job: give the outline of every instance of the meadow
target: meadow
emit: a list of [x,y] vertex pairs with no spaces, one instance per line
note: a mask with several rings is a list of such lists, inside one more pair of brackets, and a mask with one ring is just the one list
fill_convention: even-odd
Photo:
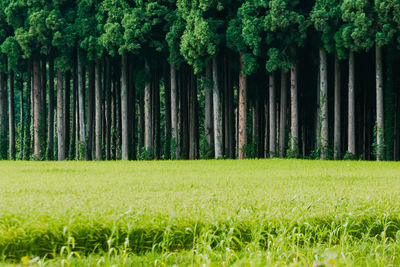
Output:
[[392,266],[400,263],[400,163],[347,161],[346,162],[283,160],[210,161],[94,162],[0,162],[0,265],[20,264],[46,266],[128,266],[170,265],[219,266],[283,266]]

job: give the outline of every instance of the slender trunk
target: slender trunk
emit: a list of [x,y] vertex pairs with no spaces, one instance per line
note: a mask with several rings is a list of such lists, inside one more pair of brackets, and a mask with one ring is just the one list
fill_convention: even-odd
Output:
[[48,102],[49,100],[48,109],[48,115],[47,142],[47,159],[49,160],[53,160],[54,158],[54,61],[52,57],[50,57],[49,62],[49,85]]
[[351,51],[350,50],[349,57],[349,72],[348,95],[348,152],[352,158],[353,157],[354,157],[356,153],[355,144],[355,96],[354,92],[355,88],[354,89],[355,77],[354,52],[352,51]]
[[178,160],[179,158],[179,153],[178,132],[178,105],[177,86],[176,65],[172,64],[170,66],[171,98],[171,117],[172,139],[172,149],[174,149],[175,159]]
[[23,160],[23,156],[25,152],[24,153],[25,147],[24,148],[25,141],[25,117],[24,96],[23,83],[24,85],[23,78],[23,72],[20,72],[18,83],[18,86],[20,90],[20,151],[19,160]]
[[320,48],[319,55],[320,53],[320,105],[321,109],[320,113],[321,133],[321,150],[320,159],[327,159],[328,143],[329,138],[328,123],[328,86],[327,63],[327,56],[326,52],[324,48]]
[[83,154],[83,158],[86,162],[88,159],[88,152],[87,143],[86,128],[85,117],[86,119],[85,110],[85,97],[86,85],[85,81],[86,73],[85,68],[83,67],[81,61],[80,63],[79,51],[77,51],[78,57],[77,68],[78,66],[78,82],[79,104],[79,119],[80,145],[80,149]]
[[61,161],[65,160],[65,154],[66,156],[65,149],[66,145],[65,138],[65,117],[64,102],[63,81],[63,74],[62,72],[59,68],[57,71],[57,131],[58,153],[58,160]]
[[246,158],[247,136],[246,128],[247,122],[247,76],[243,72],[244,70],[243,53],[240,54],[239,87],[239,93],[238,91],[239,99],[239,122],[238,131],[239,129],[238,147],[239,151],[238,152],[238,159],[242,159]]
[[180,74],[180,82],[179,86],[180,94],[180,114],[181,136],[181,155],[180,155],[182,159],[188,159],[189,157],[188,153],[189,151],[189,125],[188,127],[189,122],[188,117],[187,115],[189,111],[188,108],[188,91],[186,87],[187,85],[188,73],[189,66],[188,68],[187,64]]
[[88,156],[88,160],[94,159],[92,155],[93,153],[94,127],[94,114],[95,108],[94,110],[95,94],[95,72],[93,64],[91,64],[89,68],[89,72],[88,103],[87,125],[88,139],[87,137]]
[[[145,150],[149,152],[152,151],[152,140],[152,116],[151,95],[151,82],[150,80],[146,82],[145,87],[144,103],[145,107],[145,141],[144,139],[145,146]],[[147,59],[145,62],[145,71],[148,76],[150,73],[150,69]]]
[[334,158],[335,160],[339,160],[341,156],[341,77],[340,62],[338,57],[336,54],[335,59],[335,94],[334,99],[335,97],[334,110],[335,115],[334,122]]
[[283,159],[285,155],[286,137],[287,109],[287,72],[283,70],[281,72],[281,92],[280,115],[280,119],[279,140],[279,156]]
[[291,148],[292,156],[294,157],[298,157],[299,148],[298,145],[299,139],[298,118],[298,98],[297,67],[297,63],[293,63],[291,67],[291,141]]
[[[41,92],[42,98],[42,118],[43,122],[41,127],[42,137],[43,138],[42,149],[42,150],[44,154],[47,150],[47,130],[46,126],[48,122],[47,121],[47,101],[46,96],[47,90],[46,85],[47,87],[46,73],[47,75],[46,62],[46,58],[43,58],[41,62],[41,70],[40,68],[41,76],[41,84],[42,88]],[[45,153],[43,156],[46,157]]]
[[214,127],[214,131],[215,153],[215,158],[217,159],[221,157],[222,157],[221,127],[221,123],[220,102],[220,93],[218,77],[218,70],[217,59],[216,57],[212,59],[213,69],[213,105]]
[[102,121],[101,116],[102,118],[101,101],[102,97],[101,96],[102,92],[101,91],[101,71],[100,60],[96,58],[95,67],[95,138],[96,160],[102,160],[102,153],[101,144],[102,146],[101,137],[102,125],[101,123]]
[[197,90],[195,77],[193,71],[191,71],[189,81],[188,79],[189,97],[189,138],[190,142],[189,153],[189,159],[194,160],[198,158],[198,144],[197,139],[196,137],[198,128],[197,125]]
[[136,109],[136,89],[134,83],[134,65],[133,58],[131,55],[129,64],[128,62],[129,76],[128,83],[130,104],[129,113],[131,118],[128,117],[129,121],[130,129],[130,139],[129,143],[130,149],[130,157],[133,161],[137,159],[137,153],[136,149],[137,141],[136,132],[137,134]]
[[7,139],[7,97],[6,82],[6,78],[4,73],[0,71],[0,159],[5,160],[3,159],[7,159],[7,152],[8,148]]
[[153,101],[153,114],[154,140],[155,144],[154,146],[155,150],[154,148],[155,154],[154,152],[155,159],[159,160],[161,157],[161,141],[160,136],[161,138],[160,115],[160,80],[159,73],[158,69],[157,69],[154,74],[155,78],[154,80]]
[[75,125],[75,131],[74,135],[75,139],[74,143],[75,145],[75,160],[79,160],[80,158],[80,134],[79,113],[79,109],[80,111],[79,104],[79,90],[78,81],[79,77],[78,72],[78,63],[77,58],[75,58],[74,71],[73,82],[74,96],[74,100],[75,106],[74,111],[75,121],[74,119]]
[[140,133],[139,131],[140,136],[139,141],[139,152],[141,153],[143,152],[144,144],[145,125],[144,124],[145,119],[144,118],[144,96],[143,92],[141,92],[139,98],[139,125]]
[[65,122],[65,145],[66,143],[65,149],[65,153],[66,157],[69,156],[70,150],[70,144],[72,141],[70,137],[71,135],[70,127],[71,125],[71,112],[70,108],[71,82],[70,84],[71,78],[71,72],[67,71],[65,75],[65,81],[64,96],[65,108],[64,106]]
[[36,60],[33,63],[33,73],[34,85],[33,92],[34,118],[33,122],[34,124],[33,128],[34,130],[34,156],[36,160],[41,160],[43,155],[42,154],[43,133],[41,129],[43,128],[43,122],[42,99],[42,93],[40,69],[40,61]]
[[[105,129],[105,148],[106,160],[110,160],[111,158],[111,135],[112,133],[111,128],[116,129],[115,127],[112,127],[111,118],[112,118],[111,113],[111,97],[112,91],[111,89],[112,85],[111,70],[110,61],[108,57],[105,58],[104,75],[104,92],[105,96],[104,111],[105,116],[104,120],[104,124],[103,126]],[[114,80],[118,79],[117,78],[116,76]],[[117,87],[114,87],[114,91],[115,89]]]
[[129,138],[128,134],[129,132],[128,127],[129,129],[128,116],[128,70],[127,66],[128,62],[128,57],[126,53],[124,53],[121,58],[121,99],[122,133],[122,160],[129,160]]
[[269,76],[269,117],[270,115],[269,122],[269,153],[270,157],[275,157],[276,155],[276,119],[275,98],[275,73],[271,73]]
[[8,106],[9,112],[9,159],[11,160],[15,160],[15,120],[14,99],[14,71],[10,69],[9,69],[8,90],[9,88],[8,100],[9,108]]
[[227,65],[227,72],[228,94],[228,129],[227,133],[228,137],[228,149],[229,147],[228,155],[230,159],[234,159],[235,157],[235,121],[234,100],[234,90],[231,70],[230,70]]
[[384,116],[383,93],[383,76],[382,71],[383,67],[382,60],[382,48],[376,45],[376,98],[377,116],[376,114],[377,120],[377,161],[385,159],[384,158]]
[[165,61],[164,66],[164,86],[165,108],[165,146],[164,144],[165,152],[165,158],[170,160],[171,156],[171,150],[170,152],[171,146],[171,102],[170,75],[168,65]]
[[214,150],[214,131],[212,130],[214,129],[213,124],[213,95],[211,86],[212,84],[212,63],[209,63],[206,68],[206,76],[205,97],[205,123],[204,128],[205,126],[206,139],[207,145],[210,150]]
[[[23,144],[24,147],[23,160],[27,160],[30,158],[31,150],[31,119],[32,117],[30,111],[31,113],[31,97],[32,83],[31,85],[32,77],[32,70],[31,61],[28,61],[27,79],[26,100],[26,105],[25,110],[26,110],[24,118],[25,122],[24,136],[25,136]],[[0,75],[0,81],[1,79],[1,73]],[[0,88],[1,86],[1,80],[0,82]],[[1,111],[1,106],[0,109]],[[0,119],[1,121],[1,116]]]

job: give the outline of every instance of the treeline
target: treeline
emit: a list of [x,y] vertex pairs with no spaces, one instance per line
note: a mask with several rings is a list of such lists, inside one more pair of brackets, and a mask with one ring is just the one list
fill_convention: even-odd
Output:
[[400,76],[398,72],[400,40],[400,0],[176,0],[59,0],[55,1],[33,0],[0,0],[0,159],[71,160],[242,158],[280,157],[336,159],[400,160]]

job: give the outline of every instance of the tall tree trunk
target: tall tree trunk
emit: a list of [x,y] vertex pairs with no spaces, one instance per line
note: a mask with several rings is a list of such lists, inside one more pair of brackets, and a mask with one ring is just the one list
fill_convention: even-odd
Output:
[[180,94],[180,112],[181,138],[182,142],[180,143],[181,147],[180,151],[181,153],[180,157],[183,159],[189,159],[189,141],[190,143],[189,136],[189,122],[187,114],[189,113],[188,104],[188,95],[187,82],[189,70],[189,66],[185,65],[185,67],[180,73],[180,82],[179,86]]
[[339,59],[337,55],[335,55],[335,84],[334,109],[335,116],[334,121],[334,158],[335,160],[339,160],[341,156],[341,76],[340,63]]
[[87,140],[88,154],[88,160],[94,159],[93,158],[93,152],[94,144],[93,146],[94,134],[94,115],[95,110],[94,106],[95,98],[95,71],[94,66],[92,63],[89,68],[89,74],[88,95],[88,107],[87,124],[87,128],[88,136]]
[[211,150],[211,148],[214,155],[214,133],[213,128],[214,130],[213,123],[213,95],[211,86],[212,84],[212,63],[209,63],[206,68],[206,72],[205,101],[205,124],[204,126],[205,128],[207,147]]
[[136,90],[134,82],[134,67],[133,56],[130,57],[130,62],[128,63],[129,67],[128,66],[129,72],[128,86],[129,96],[129,104],[130,102],[129,109],[129,114],[130,118],[128,117],[130,128],[130,139],[129,143],[130,149],[130,159],[135,160],[137,159],[137,152],[136,148],[137,142],[137,133],[136,104]]
[[33,92],[34,118],[33,122],[34,136],[34,156],[36,160],[41,160],[43,155],[42,152],[43,134],[42,127],[43,129],[43,124],[42,95],[42,88],[40,68],[40,60],[33,60],[33,75],[34,85]]
[[139,143],[138,148],[139,146],[139,153],[141,154],[143,152],[144,144],[145,124],[144,126],[145,117],[144,114],[144,92],[140,92],[139,99],[139,128],[140,130],[139,135],[140,133]]
[[24,151],[25,149],[24,145],[25,141],[25,111],[24,94],[23,83],[24,85],[23,78],[23,74],[22,70],[19,74],[18,86],[20,90],[20,137],[20,151],[19,160],[23,160]]
[[227,152],[230,159],[234,159],[235,157],[235,126],[234,95],[234,89],[231,69],[229,68],[227,63],[227,73],[228,95],[228,101],[227,99],[228,105],[228,127],[227,131],[228,139],[228,147],[229,151]]
[[9,156],[10,160],[15,160],[15,119],[14,98],[14,71],[10,69],[9,68],[9,73],[8,86],[9,92],[8,97],[9,97],[8,101],[9,107],[8,106],[9,112]]
[[244,71],[243,53],[240,54],[239,87],[239,93],[238,91],[239,98],[238,103],[239,101],[239,128],[238,126],[239,134],[239,139],[238,144],[239,148],[238,155],[238,159],[242,159],[246,158],[247,136],[246,128],[247,122],[247,76],[243,73]]
[[299,148],[298,144],[299,140],[298,113],[298,97],[297,68],[297,63],[293,63],[291,67],[291,141],[291,146],[292,156],[294,157],[298,157]]
[[128,65],[128,57],[126,53],[124,53],[121,58],[121,99],[122,133],[122,160],[129,160],[129,136],[128,109]]
[[161,159],[161,129],[160,125],[161,121],[160,116],[160,80],[159,69],[157,68],[154,73],[154,88],[153,93],[154,91],[153,98],[153,118],[154,124],[153,122],[154,142],[155,140],[154,151],[155,151],[154,155],[157,160]]
[[79,160],[80,158],[80,134],[79,113],[79,109],[80,111],[79,104],[79,85],[78,65],[78,61],[76,56],[75,59],[76,63],[74,65],[73,87],[74,91],[74,100],[75,106],[74,110],[75,118],[75,135],[74,133],[75,141],[74,140],[75,147],[75,160]]
[[356,155],[355,134],[355,95],[354,91],[355,75],[354,56],[354,52],[350,50],[349,55],[349,72],[348,95],[348,153],[349,153],[352,158]]
[[64,96],[65,108],[64,106],[65,122],[65,145],[66,143],[65,149],[65,153],[66,157],[70,155],[70,144],[72,141],[70,137],[71,137],[71,126],[70,128],[71,122],[71,111],[70,107],[71,89],[71,82],[70,84],[71,78],[71,72],[67,71],[65,75],[65,81]]
[[189,97],[189,138],[190,142],[189,153],[189,159],[194,160],[198,158],[198,145],[196,136],[197,134],[198,129],[197,124],[197,91],[195,77],[193,71],[191,71],[189,81],[188,79]]
[[102,148],[101,150],[102,143],[101,139],[102,123],[101,125],[102,120],[101,99],[102,101],[101,82],[101,71],[100,60],[96,58],[95,67],[95,142],[96,156],[96,160],[102,160]]
[[8,148],[7,137],[7,97],[6,82],[6,78],[4,73],[0,71],[0,159],[3,159],[1,160],[7,159],[7,152]]
[[324,48],[320,48],[319,55],[320,53],[320,105],[321,109],[320,113],[321,133],[321,153],[320,155],[321,159],[327,159],[328,143],[329,138],[328,133],[329,135],[328,124],[328,86],[327,63],[327,56],[326,52]]
[[78,56],[77,63],[78,79],[78,83],[79,105],[79,119],[80,145],[80,149],[83,154],[83,158],[86,162],[88,159],[87,137],[86,134],[86,125],[85,121],[86,117],[85,112],[85,100],[86,84],[85,79],[86,75],[86,71],[81,62],[80,61],[79,51],[77,51]]
[[[149,152],[152,151],[153,145],[152,146],[153,141],[152,136],[152,116],[151,95],[151,82],[150,80],[146,82],[145,87],[144,103],[145,107],[145,141],[144,139],[145,146],[145,150]],[[145,71],[148,76],[150,73],[150,69],[147,59],[145,62]]]
[[275,96],[275,73],[271,73],[269,76],[269,117],[270,115],[269,122],[269,152],[270,157],[275,157],[276,155],[276,117]]
[[49,87],[48,102],[49,100],[48,109],[48,115],[47,142],[47,159],[49,160],[53,160],[54,158],[54,61],[52,57],[50,57],[49,60]]
[[63,74],[62,72],[59,68],[57,71],[57,130],[58,156],[58,160],[61,161],[65,160],[66,151],[65,150],[66,145],[65,134],[65,113],[64,106],[65,108],[64,102],[63,81]]
[[221,157],[222,157],[222,150],[221,129],[221,115],[220,108],[221,104],[220,97],[220,93],[218,77],[218,70],[217,59],[215,56],[212,61],[213,67],[213,105],[214,127],[214,131],[215,153],[215,158],[217,159]]
[[285,158],[286,136],[287,113],[287,71],[282,70],[281,73],[281,96],[280,111],[280,115],[279,144],[279,155],[281,158]]
[[179,158],[179,153],[178,132],[178,102],[177,87],[177,83],[176,66],[173,64],[170,65],[170,69],[171,95],[171,117],[172,139],[172,143],[173,141],[172,149],[174,149],[175,159],[178,160]]
[[[41,62],[41,66],[40,70],[41,74],[41,83],[42,91],[41,89],[42,99],[42,118],[43,122],[41,127],[42,137],[43,138],[42,149],[42,150],[44,154],[47,150],[47,142],[45,142],[45,140],[47,141],[47,127],[46,129],[47,121],[47,100],[46,96],[47,92],[47,81],[46,76],[47,72],[47,68],[46,62],[47,64],[46,58],[43,58]],[[44,158],[47,155],[43,154]]]
[[[116,131],[116,127],[113,127],[111,122],[112,118],[111,98],[112,98],[111,94],[115,92],[112,92],[112,75],[116,76],[116,74],[112,74],[111,69],[110,63],[110,59],[106,56],[105,61],[104,72],[104,91],[105,97],[104,110],[105,118],[103,127],[105,128],[105,148],[106,160],[111,160],[111,147],[112,139],[111,135],[112,133],[111,128]],[[114,76],[114,80],[118,79]],[[116,89],[115,85],[113,91]],[[115,65],[116,67],[116,62]]]
[[383,67],[382,60],[382,48],[376,44],[376,98],[377,116],[376,114],[377,120],[377,160],[379,161],[384,159],[384,116],[383,93],[383,76],[382,72]]
[[171,156],[171,150],[170,152],[171,146],[171,100],[170,75],[168,65],[166,61],[164,64],[164,86],[165,108],[165,146],[164,144],[165,150],[165,158],[170,160]]
[[[24,147],[23,160],[27,160],[30,158],[31,152],[31,121],[32,117],[30,111],[31,113],[31,101],[32,79],[32,65],[30,59],[28,62],[27,78],[26,101],[26,110],[24,118],[25,122],[25,131],[24,136],[25,136],[23,144]],[[1,79],[1,72],[0,74],[0,81]],[[0,82],[0,89],[1,87],[1,80]],[[1,111],[1,106],[0,108],[0,113]],[[0,116],[0,121],[1,119],[1,114]],[[0,93],[0,97],[1,99],[1,95]]]

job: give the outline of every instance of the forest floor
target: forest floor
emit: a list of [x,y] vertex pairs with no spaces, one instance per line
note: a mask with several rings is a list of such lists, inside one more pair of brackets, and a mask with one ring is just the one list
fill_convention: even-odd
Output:
[[299,160],[269,160],[219,161],[89,162],[0,162],[0,262],[7,264],[58,266],[102,266],[117,265],[146,266],[151,265],[252,266],[278,265],[305,266],[365,265],[382,266],[397,265],[400,261],[400,163],[307,161]]

